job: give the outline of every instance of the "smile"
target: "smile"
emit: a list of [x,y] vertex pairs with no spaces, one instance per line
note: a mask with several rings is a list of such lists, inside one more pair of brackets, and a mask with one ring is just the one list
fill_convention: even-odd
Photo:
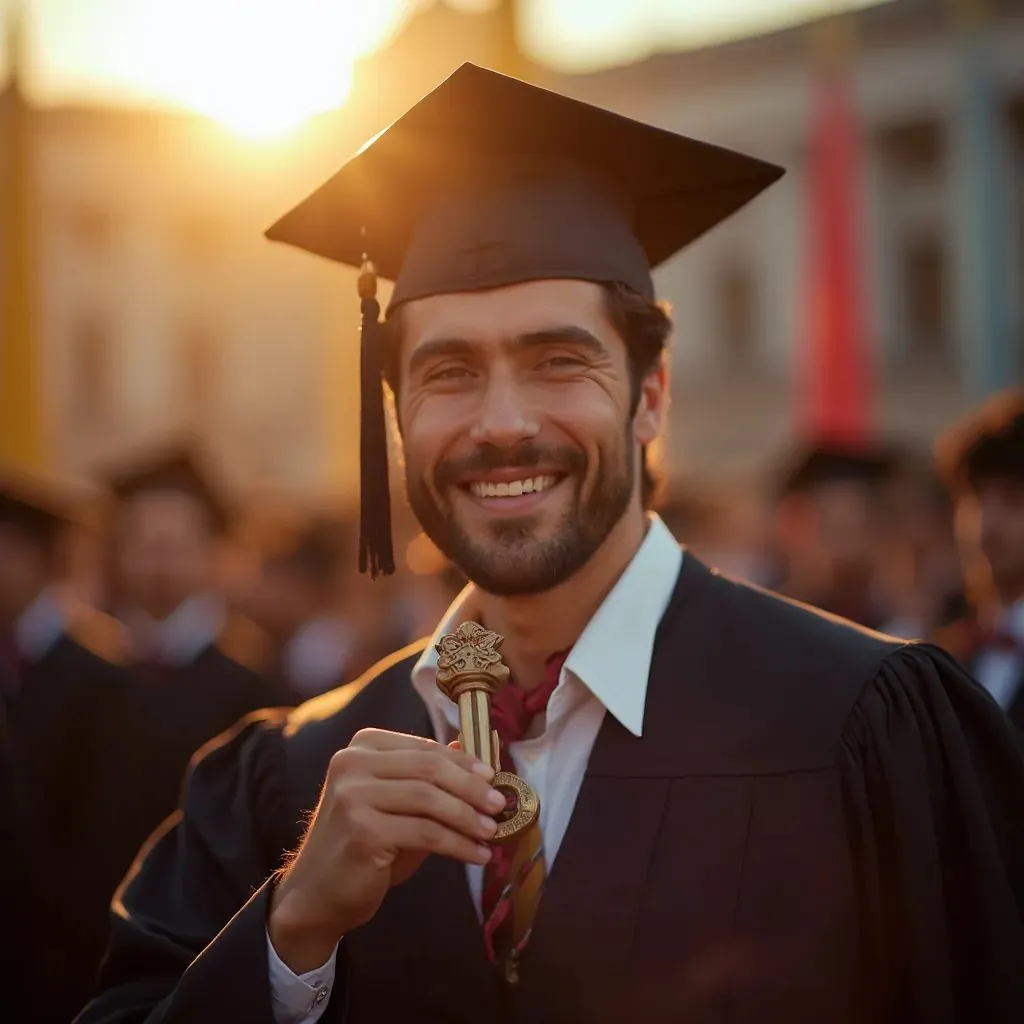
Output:
[[553,475],[542,475],[533,477],[498,482],[482,481],[475,481],[468,484],[467,488],[475,497],[483,499],[490,498],[519,497],[523,495],[543,492],[556,484],[559,478]]

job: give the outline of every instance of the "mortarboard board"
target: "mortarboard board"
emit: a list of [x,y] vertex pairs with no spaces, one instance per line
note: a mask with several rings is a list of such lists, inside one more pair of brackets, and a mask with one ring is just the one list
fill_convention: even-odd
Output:
[[212,473],[192,445],[173,443],[164,448],[141,453],[102,474],[108,490],[116,502],[125,503],[140,495],[165,492],[188,495],[200,503],[207,512],[212,530],[218,534],[226,532],[233,516],[225,497],[212,481]]
[[0,523],[12,526],[34,541],[48,547],[52,546],[61,531],[78,520],[78,505],[66,488],[61,487],[51,480],[45,480],[37,474],[28,474],[20,471],[0,469]]
[[999,478],[1024,480],[1024,389],[1011,389],[995,395],[941,436],[935,446],[935,458],[937,469],[952,491],[957,491],[976,486],[980,481]]
[[376,273],[394,282],[389,311],[410,300],[440,294],[494,288],[532,280],[562,278],[620,284],[653,299],[651,270],[748,202],[783,174],[781,169],[754,158],[702,143],[467,63],[353,156],[332,178],[270,228],[268,237],[361,269],[359,290],[363,303],[360,570],[393,572],[380,346],[373,343],[379,310],[376,299]]
[[880,483],[887,479],[895,468],[894,454],[879,445],[847,446],[822,444],[813,446],[800,452],[785,466],[781,476],[780,492],[784,496],[808,493],[827,484],[839,482]]

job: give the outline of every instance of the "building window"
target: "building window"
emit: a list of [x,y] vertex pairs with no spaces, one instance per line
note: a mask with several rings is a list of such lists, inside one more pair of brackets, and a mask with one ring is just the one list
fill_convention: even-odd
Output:
[[754,355],[756,346],[756,286],[753,271],[749,260],[738,256],[732,256],[722,261],[716,269],[714,285],[716,298],[716,336],[713,341],[727,365],[734,367],[749,365]]
[[112,382],[114,378],[112,339],[108,322],[97,313],[90,313],[81,318],[75,329],[72,360],[74,371],[71,378],[72,404],[76,426],[86,429],[101,427],[110,424],[114,419]]
[[1015,293],[1017,297],[1016,316],[1016,334],[1018,357],[1018,375],[1024,378],[1024,96],[1018,96],[1009,104],[1009,117],[1012,152],[1010,190],[1015,220],[1016,268],[1017,277]]
[[939,358],[948,355],[947,263],[945,247],[938,233],[909,234],[901,240],[899,256],[903,330],[907,354],[912,357]]
[[216,339],[210,330],[200,325],[193,325],[183,333],[181,350],[184,395],[186,407],[193,425],[201,429],[209,426],[220,398],[221,375],[220,370],[221,351]]

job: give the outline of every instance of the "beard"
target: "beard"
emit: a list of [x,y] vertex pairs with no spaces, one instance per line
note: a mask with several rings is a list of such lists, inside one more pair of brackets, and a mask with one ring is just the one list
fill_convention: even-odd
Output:
[[[407,499],[422,528],[440,551],[472,582],[486,592],[498,596],[518,596],[544,593],[570,578],[590,560],[626,512],[633,494],[635,473],[631,428],[627,428],[620,444],[599,449],[593,486],[586,497],[581,493],[588,459],[580,449],[566,446],[542,446],[526,441],[506,450],[486,443],[464,458],[442,461],[433,473],[437,491],[429,489],[424,473],[407,466]],[[509,468],[529,470],[539,467],[564,477],[573,489],[572,498],[549,536],[537,537],[539,515],[496,520],[485,525],[488,537],[475,540],[459,521],[452,503],[443,498],[467,475]]]

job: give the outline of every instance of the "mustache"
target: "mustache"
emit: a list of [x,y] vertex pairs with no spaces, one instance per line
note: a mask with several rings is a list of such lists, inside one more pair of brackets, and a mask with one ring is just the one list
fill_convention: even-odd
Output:
[[488,443],[481,444],[465,456],[443,460],[437,467],[435,473],[436,485],[440,488],[455,485],[468,475],[504,469],[531,469],[543,466],[544,470],[567,474],[580,473],[586,468],[586,456],[580,449],[568,446],[541,445],[526,440],[507,449]]

